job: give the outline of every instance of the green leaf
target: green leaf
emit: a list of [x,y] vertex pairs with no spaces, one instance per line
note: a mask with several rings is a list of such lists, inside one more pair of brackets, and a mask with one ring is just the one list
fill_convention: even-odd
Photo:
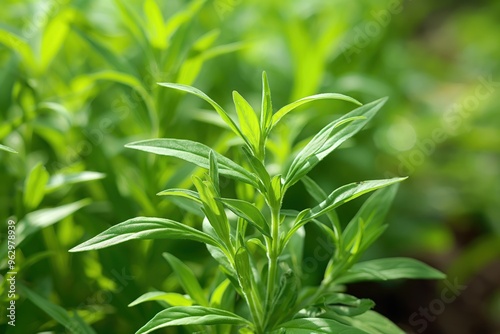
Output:
[[297,300],[300,289],[299,279],[292,270],[289,269],[283,273],[280,279],[279,287],[275,293],[272,303],[272,311],[271,324],[279,323],[290,316],[290,312],[293,312],[295,304]]
[[18,152],[11,148],[7,146],[1,145],[0,143],[0,150],[6,151],[12,153],[18,153]]
[[245,135],[243,139],[247,142],[254,153],[258,156],[264,152],[260,152],[260,128],[259,121],[255,112],[251,106],[237,91],[233,91],[233,99],[236,109],[242,134]]
[[402,181],[406,179],[406,177],[395,178],[378,180],[372,180],[353,183],[342,186],[333,191],[323,202],[312,208],[309,214],[302,219],[307,220],[316,218],[332,210],[341,205],[369,192],[394,184]]
[[329,99],[342,100],[354,103],[358,105],[362,105],[360,102],[348,96],[342,94],[332,93],[325,93],[323,94],[319,94],[306,97],[298,100],[287,105],[283,107],[274,114],[272,118],[272,127],[276,126],[277,123],[287,114],[296,108],[304,104],[315,101],[325,99]]
[[198,306],[192,306],[190,307],[172,307],[160,312],[144,326],[137,331],[136,334],[145,334],[161,328],[173,326],[186,325],[212,325],[223,324],[244,325],[253,326],[250,322],[243,318],[231,312],[214,308]]
[[209,172],[210,178],[213,182],[216,193],[220,196],[219,174],[218,167],[217,156],[216,156],[214,151],[210,149],[209,154]]
[[303,210],[300,215],[296,218],[296,222],[290,230],[285,238],[284,245],[288,241],[291,236],[295,233],[295,231],[308,222],[319,217],[324,214],[325,214],[339,206],[364,194],[401,181],[407,178],[391,178],[393,179],[375,180],[358,182],[345,185],[333,191],[323,202],[311,209]]
[[439,271],[417,260],[409,258],[384,258],[386,259],[369,260],[371,261],[360,262],[354,265],[337,279],[336,278],[335,283],[340,284],[367,281],[382,281],[398,279],[443,279],[447,276]]
[[369,334],[405,334],[405,332],[387,318],[376,312],[370,310],[360,315],[352,317],[345,316],[339,317],[339,321],[341,321],[359,329],[364,331]]
[[229,291],[235,291],[230,289],[231,285],[231,281],[228,279],[226,279],[220,283],[215,289],[211,295],[210,300],[210,306],[213,307],[221,309],[226,309],[229,307],[233,308],[232,307],[233,302],[231,302],[231,305],[227,305],[227,298],[224,297],[227,296]]
[[45,194],[45,187],[49,178],[49,174],[46,170],[42,163],[39,163],[33,167],[25,181],[24,188],[23,199],[24,203],[28,210],[30,210],[37,207],[43,199]]
[[263,316],[263,309],[261,301],[262,299],[259,294],[259,290],[256,284],[254,273],[255,268],[252,267],[252,263],[250,261],[249,255],[245,247],[240,247],[237,251],[234,258],[239,284],[242,288],[242,292],[250,308],[252,317],[255,323]]
[[74,11],[70,10],[64,10],[57,15],[57,16],[50,19],[43,33],[41,44],[41,52],[40,71],[45,72],[61,48],[68,34],[70,28],[70,24],[74,16]]
[[242,138],[245,138],[235,123],[223,108],[204,93],[198,89],[194,88],[195,87],[180,84],[170,83],[157,83],[161,86],[171,88],[189,93],[197,96],[201,98],[210,104],[235,134]]
[[177,276],[180,284],[184,290],[194,301],[200,305],[204,306],[208,306],[208,302],[207,298],[196,277],[189,267],[180,260],[174,256],[168,253],[162,253],[163,256],[168,262]]
[[[357,253],[361,253],[369,247],[375,240],[385,228],[383,228],[386,215],[395,196],[398,188],[398,184],[396,184],[378,190],[369,197],[362,206],[357,213],[351,220],[342,234],[343,243],[346,252],[349,252],[353,254]],[[353,248],[360,229],[363,233],[363,237],[360,242],[359,249],[355,252]],[[363,229],[359,228],[361,224],[363,224]]]
[[[340,334],[367,334],[366,332],[345,324],[343,324],[337,321],[329,319],[317,318],[302,318],[298,319],[295,319],[284,323],[279,326],[280,329],[271,332],[271,334],[279,334],[283,333],[290,334],[307,334],[316,333],[333,334],[331,333]],[[284,332],[281,330],[285,330]]]
[[214,239],[205,233],[183,224],[168,219],[144,217],[136,217],[111,227],[89,240],[71,249],[70,252],[76,252],[99,249],[122,243],[129,240],[144,239],[183,239],[196,241],[216,246],[218,246],[218,242]]
[[272,127],[273,113],[272,104],[271,93],[268,80],[267,75],[265,71],[263,71],[262,76],[262,104],[260,117],[261,135],[263,141],[267,137]]
[[271,182],[271,179],[263,163],[257,158],[253,155],[247,147],[243,146],[242,145],[242,149],[243,153],[249,164],[252,169],[259,178],[262,183],[263,187],[262,191],[265,192],[265,191],[269,186]]
[[190,2],[186,9],[183,10],[176,13],[171,17],[167,20],[165,27],[165,36],[168,38],[184,24],[189,22],[193,19],[194,15],[198,12],[205,2],[207,0],[196,0]]
[[[209,156],[210,148],[200,143],[187,140],[175,139],[154,139],[135,142],[125,145],[126,147],[152,153],[179,158],[192,163],[198,166],[206,169],[210,169]],[[255,187],[259,187],[256,181],[257,177],[245,169],[231,160],[216,152],[215,154],[217,158],[219,173],[226,176],[249,184]]]
[[340,293],[335,293],[335,294],[324,297],[323,303],[326,309],[334,312],[340,315],[349,316],[356,316],[362,314],[366,312],[375,306],[375,304],[372,300],[368,299],[359,299],[351,295]]
[[335,121],[330,123],[317,134],[311,140],[299,153],[288,168],[285,179],[285,187],[287,188],[294,184],[316,166],[322,160],[345,141],[353,136],[363,128],[371,119],[388,99],[384,98],[370,103],[356,109],[341,117]]
[[158,116],[156,112],[154,101],[152,97],[141,81],[131,74],[110,70],[105,70],[99,72],[83,75],[75,79],[75,82],[91,83],[95,81],[104,80],[119,83],[130,87],[135,90],[142,99],[147,109],[150,126],[152,129],[152,133],[157,133],[158,121]]
[[82,172],[69,174],[58,174],[51,176],[46,185],[45,190],[47,193],[52,192],[62,187],[67,185],[85,182],[96,180],[103,179],[106,175],[102,173],[87,171]]
[[[301,180],[305,186],[306,190],[313,198],[313,199],[319,203],[323,202],[328,196],[318,184],[313,180],[307,176],[304,176]],[[340,239],[341,227],[340,222],[335,210],[332,210],[326,213],[326,214],[332,225],[334,229],[335,239]]]
[[217,196],[212,182],[208,181],[203,181],[196,176],[193,176],[193,182],[197,189],[203,204],[203,211],[208,219],[208,220],[219,238],[223,241],[226,246],[230,246],[230,232],[229,223],[222,204],[216,200]]
[[271,236],[268,223],[264,217],[261,212],[257,207],[250,203],[242,200],[225,198],[221,198],[220,200],[224,205],[238,216],[248,221],[249,222],[262,233],[267,236]]
[[84,199],[79,201],[53,208],[43,209],[35,211],[29,213],[20,220],[16,227],[16,242],[18,246],[29,236],[35,233],[39,230],[51,225],[69,216],[78,210],[90,204],[90,199]]
[[19,55],[23,60],[22,64],[32,71],[37,72],[38,70],[38,66],[36,62],[34,57],[33,52],[29,44],[25,40],[18,36],[4,29],[0,29],[0,44],[3,44],[7,47],[19,54]]
[[193,301],[185,296],[178,293],[169,293],[161,291],[153,291],[144,294],[129,304],[128,306],[131,307],[147,301],[163,301],[172,306],[193,306]]
[[148,34],[149,40],[152,46],[161,49],[165,49],[167,46],[167,37],[166,33],[164,20],[160,8],[155,0],[146,0],[144,3],[144,12],[147,19],[146,26]]
[[174,188],[172,189],[167,189],[156,194],[159,196],[174,196],[187,198],[197,203],[202,204],[202,202],[197,192],[191,190]]
[[[84,41],[89,44],[89,46],[113,68],[121,72],[128,73],[137,76],[135,69],[129,64],[125,57],[123,57],[120,55],[116,54],[108,48],[108,46],[100,42],[99,42],[90,35],[81,30],[74,25],[73,24],[72,29]],[[137,25],[135,24],[132,26],[137,27]],[[129,28],[131,26],[126,26]]]
[[53,303],[29,289],[25,286],[18,283],[22,294],[26,295],[27,298],[42,310],[59,323],[69,330],[69,332],[76,333],[74,332],[85,334],[94,334],[96,333],[89,325],[77,318],[78,317],[76,313],[72,317],[66,310],[59,306]]

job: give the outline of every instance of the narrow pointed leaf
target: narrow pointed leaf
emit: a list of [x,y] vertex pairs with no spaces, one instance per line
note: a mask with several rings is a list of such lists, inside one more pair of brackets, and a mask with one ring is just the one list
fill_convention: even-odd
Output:
[[272,128],[287,114],[296,108],[304,104],[315,101],[320,100],[329,99],[342,100],[354,103],[358,105],[362,105],[360,102],[353,98],[342,94],[332,93],[325,93],[323,94],[319,94],[306,97],[298,100],[287,105],[283,107],[274,114],[272,118]]
[[62,307],[51,302],[25,286],[21,284],[20,289],[22,294],[23,294],[32,302],[51,317],[66,328],[71,332],[75,333],[90,334],[95,334],[96,332],[87,324],[80,319],[76,318],[78,317],[76,313],[72,316]]
[[165,32],[165,25],[161,10],[158,4],[155,0],[146,0],[144,3],[144,12],[147,19],[147,23],[146,26],[150,43],[155,47],[159,49],[165,49],[167,46],[167,39],[168,37]]
[[126,241],[140,239],[180,239],[191,240],[213,245],[218,245],[217,241],[205,233],[183,224],[168,219],[145,217],[136,217],[116,225],[106,230],[89,240],[71,249],[70,252],[78,252],[99,249],[122,243]]
[[209,153],[209,169],[210,177],[213,183],[214,183],[215,190],[220,196],[219,176],[218,166],[217,157],[214,152],[214,151],[210,150]]
[[[203,144],[187,140],[175,139],[154,139],[135,142],[126,145],[126,147],[152,153],[179,158],[206,169],[210,168],[209,156],[210,148]],[[242,181],[258,188],[255,176],[242,167],[231,160],[216,152],[215,154],[217,158],[219,173],[228,177]]]
[[384,223],[385,217],[395,196],[398,188],[398,184],[395,184],[378,190],[369,197],[349,223],[343,233],[342,237],[343,243],[347,249],[353,244],[361,224],[363,221],[363,239],[360,246],[360,250],[364,251],[372,242],[376,240],[375,235],[379,236],[379,229]]
[[180,260],[176,257],[168,253],[163,253],[163,256],[168,262],[177,276],[181,285],[184,290],[194,301],[200,305],[204,306],[208,306],[208,302],[207,298],[196,277],[190,268]]
[[144,294],[132,302],[127,306],[131,307],[148,301],[162,301],[172,306],[189,306],[193,305],[193,301],[187,297],[178,293],[171,293],[160,291],[153,291]]
[[357,263],[335,281],[337,284],[350,283],[364,281],[383,281],[397,279],[443,279],[447,276],[439,271],[417,260],[409,258],[385,258]]
[[271,236],[268,224],[266,220],[259,209],[252,204],[248,202],[241,200],[225,198],[221,198],[220,201],[229,209],[237,215],[251,223],[255,227],[262,233],[270,237]]
[[264,137],[268,134],[271,129],[271,127],[273,116],[272,104],[271,93],[267,76],[265,70],[262,74],[262,102],[261,113],[260,118],[261,132]]
[[239,137],[244,138],[243,134],[241,132],[235,123],[223,108],[208,96],[200,90],[191,86],[184,85],[180,84],[170,83],[157,83],[161,86],[171,88],[192,94],[201,98],[210,104],[234,133],[238,135]]
[[283,333],[290,334],[309,334],[313,333],[322,334],[369,334],[366,332],[361,330],[334,320],[319,318],[299,318],[284,323],[280,325],[278,330],[272,331],[271,334],[279,334]]
[[316,135],[296,157],[286,172],[285,182],[286,188],[294,184],[315,167],[321,161],[340,145],[360,131],[371,119],[383,105],[387,99],[383,98],[362,106],[341,117],[337,120],[329,124],[325,127]]
[[96,180],[103,179],[106,175],[102,173],[87,171],[82,172],[69,174],[57,174],[50,177],[45,187],[46,192],[51,192],[56,190],[62,187],[67,185],[81,183]]
[[30,210],[36,208],[40,203],[43,199],[45,194],[45,187],[49,179],[49,174],[46,170],[42,163],[39,163],[33,167],[28,176],[25,182],[24,188],[23,199],[25,206]]
[[360,196],[367,193],[405,180],[407,178],[397,178],[365,181],[348,184],[338,188],[331,193],[323,202],[311,209],[310,214],[303,218],[308,220],[316,218],[334,209],[339,206]]
[[250,322],[243,318],[231,312],[219,309],[199,306],[192,306],[190,307],[172,307],[160,312],[144,326],[135,333],[138,334],[145,334],[161,328],[173,326],[186,325],[214,325],[223,324],[244,325],[253,326]]
[[250,148],[255,152],[258,153],[260,148],[260,128],[259,121],[255,112],[248,102],[236,91],[233,91],[233,98],[237,113],[242,134],[245,136],[245,140],[250,144]]
[[343,319],[355,327],[365,331],[370,334],[405,334],[405,332],[398,327],[398,326],[388,319],[382,315],[374,311],[367,311],[367,312],[357,316],[353,317],[344,317]]
[[7,146],[1,145],[0,143],[0,150],[6,151],[12,153],[18,153],[18,152],[11,148]]
[[[71,215],[72,214],[91,203],[90,199],[82,199],[82,200],[57,207],[37,210],[29,213],[18,222],[16,229],[16,244],[19,245],[29,236],[46,227],[56,223]],[[7,249],[6,248],[0,248],[1,249]]]
[[202,204],[201,200],[198,193],[195,191],[190,190],[186,189],[176,188],[172,188],[174,189],[167,189],[156,194],[159,196],[171,196],[182,197],[187,198],[197,203]]
[[230,245],[230,232],[229,223],[222,204],[216,200],[217,196],[213,184],[208,181],[203,181],[195,175],[192,180],[197,189],[203,204],[203,210],[211,225],[220,239],[224,241],[225,245]]

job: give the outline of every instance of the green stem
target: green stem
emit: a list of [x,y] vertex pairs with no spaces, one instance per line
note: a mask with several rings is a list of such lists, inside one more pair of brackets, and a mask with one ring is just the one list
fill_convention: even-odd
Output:
[[279,207],[275,208],[271,208],[272,212],[271,227],[271,241],[269,246],[268,244],[268,258],[269,262],[268,271],[267,287],[266,302],[266,315],[268,319],[272,316],[268,313],[272,308],[272,299],[274,295],[276,278],[277,274],[279,245],[279,228],[280,218]]

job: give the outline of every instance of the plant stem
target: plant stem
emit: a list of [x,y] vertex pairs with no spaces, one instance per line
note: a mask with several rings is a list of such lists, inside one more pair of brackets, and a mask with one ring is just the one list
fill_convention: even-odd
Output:
[[266,302],[266,315],[268,318],[272,315],[268,313],[272,308],[272,299],[274,295],[275,285],[277,273],[279,244],[279,234],[280,212],[280,207],[275,207],[271,209],[272,213],[271,220],[271,242],[268,246],[268,258],[269,262],[268,271],[267,287]]

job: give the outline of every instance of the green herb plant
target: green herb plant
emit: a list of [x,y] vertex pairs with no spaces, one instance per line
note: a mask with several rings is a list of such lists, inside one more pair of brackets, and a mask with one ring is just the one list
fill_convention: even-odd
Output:
[[[136,332],[147,333],[169,326],[184,326],[193,333],[382,333],[386,334],[403,333],[395,324],[371,309],[375,305],[371,300],[362,299],[343,293],[344,284],[362,281],[380,281],[405,278],[439,279],[445,277],[442,273],[416,260],[405,258],[389,258],[359,262],[360,257],[387,227],[384,219],[402,178],[363,181],[344,185],[328,194],[306,174],[335,149],[362,129],[385,103],[385,98],[363,105],[351,97],[331,93],[314,95],[300,99],[273,112],[268,81],[264,71],[261,111],[257,113],[237,91],[232,93],[238,119],[238,123],[218,104],[198,89],[185,85],[160,82],[162,86],[193,94],[208,102],[240,140],[241,152],[238,163],[200,143],[187,140],[167,138],[138,141],[125,145],[130,148],[185,160],[207,170],[203,177],[193,176],[195,190],[169,189],[158,194],[184,199],[189,210],[203,212],[202,230],[165,218],[137,217],[118,224],[70,250],[74,252],[99,249],[134,239],[186,239],[204,243],[212,257],[218,262],[222,274],[211,287],[203,288],[190,268],[172,254],[164,254],[187,295],[157,291],[145,293],[130,305],[152,300],[167,302],[169,306]],[[267,145],[273,130],[287,114],[302,105],[321,99],[333,99],[349,101],[361,106],[323,127],[277,174],[270,172]],[[320,228],[332,243],[334,251],[318,286],[306,286],[302,269],[305,227],[309,222]],[[318,205],[299,212],[282,208],[282,204],[286,191],[300,180]],[[369,192],[374,192],[347,225],[343,226],[334,211],[337,207]],[[238,198],[224,198],[220,180],[221,176],[235,180]]]

